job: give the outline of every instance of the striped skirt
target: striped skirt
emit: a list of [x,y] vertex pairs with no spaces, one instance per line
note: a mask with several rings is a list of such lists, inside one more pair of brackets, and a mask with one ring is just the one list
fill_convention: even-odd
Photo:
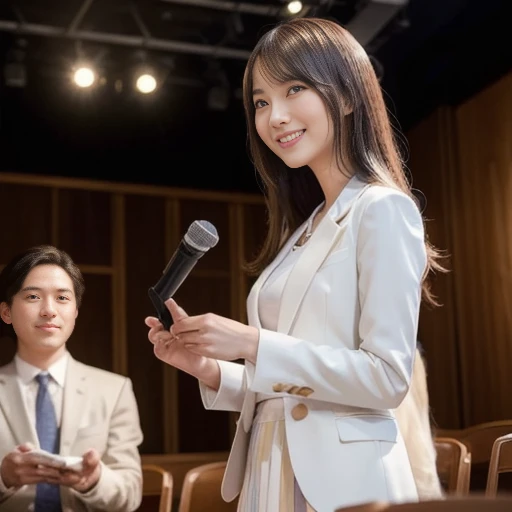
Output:
[[305,499],[296,481],[291,465],[286,438],[283,403],[280,397],[259,402],[252,427],[248,456],[243,485],[238,504],[237,512],[315,512]]

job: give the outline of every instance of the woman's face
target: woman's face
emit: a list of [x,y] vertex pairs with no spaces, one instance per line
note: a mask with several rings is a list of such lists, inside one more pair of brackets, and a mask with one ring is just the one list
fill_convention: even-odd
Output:
[[262,74],[258,63],[256,63],[253,75],[253,100],[255,107],[255,127],[261,139],[286,165],[292,168],[297,168],[308,165],[313,171],[321,171],[330,166],[333,160],[333,136],[330,119],[322,99],[317,92],[299,81],[281,83],[271,82]]

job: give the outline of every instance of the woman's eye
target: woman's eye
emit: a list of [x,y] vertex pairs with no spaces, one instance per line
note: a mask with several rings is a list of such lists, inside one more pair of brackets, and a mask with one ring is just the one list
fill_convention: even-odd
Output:
[[254,105],[256,109],[261,108],[266,105],[266,102],[263,100],[257,100]]
[[289,90],[289,94],[292,95],[297,93],[306,88],[303,86],[298,85],[291,87]]

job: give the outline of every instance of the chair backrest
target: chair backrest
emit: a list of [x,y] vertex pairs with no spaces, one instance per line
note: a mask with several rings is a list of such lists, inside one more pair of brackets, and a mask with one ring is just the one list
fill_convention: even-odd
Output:
[[[171,473],[160,466],[153,464],[142,464],[143,482],[143,502],[139,510],[145,510],[150,508],[145,506],[144,500],[148,501],[153,497],[158,504],[158,512],[171,512],[172,504],[173,479]],[[150,509],[155,510],[154,505]]]
[[188,471],[185,476],[181,493],[179,507],[179,512],[236,512],[237,506],[237,500],[228,503],[224,501],[221,495],[221,486],[226,466],[226,461],[221,461],[201,465]]
[[386,502],[377,501],[375,502],[370,502],[357,505],[349,506],[336,509],[334,512],[384,512],[388,509],[390,504]]
[[458,497],[454,496],[439,500],[427,500],[413,503],[387,504],[380,502],[372,503],[351,507],[339,508],[334,512],[508,512],[512,511],[512,496],[502,496],[494,498],[477,495]]
[[468,450],[471,454],[471,477],[470,488],[471,492],[485,491],[487,483],[489,467],[493,445],[496,439],[507,434],[512,433],[512,419],[508,420],[504,420],[481,423],[464,429],[437,429],[436,436],[441,437],[449,437],[457,439],[467,446]]
[[471,454],[473,464],[485,463],[489,463],[494,442],[498,437],[512,433],[512,419],[510,420],[504,420],[481,423],[464,429],[437,429],[435,433],[437,437],[449,437],[457,439],[467,446],[468,450]]
[[466,446],[455,438],[437,437],[434,439],[437,455],[436,462],[438,475],[445,492],[449,495],[465,496],[469,494],[471,467],[471,455]]
[[493,445],[489,467],[486,490],[486,496],[496,496],[498,491],[498,481],[500,473],[505,473],[512,472],[512,434],[507,434],[496,439]]

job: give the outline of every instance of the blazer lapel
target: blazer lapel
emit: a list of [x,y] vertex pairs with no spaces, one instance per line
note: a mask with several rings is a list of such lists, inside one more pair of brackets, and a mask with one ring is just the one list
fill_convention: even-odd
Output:
[[86,375],[83,371],[82,366],[69,355],[68,368],[67,366],[63,398],[62,420],[61,424],[60,451],[61,455],[69,455],[74,441],[75,440],[85,406],[87,397]]
[[307,222],[304,222],[292,235],[280,251],[276,257],[262,272],[254,284],[247,299],[247,312],[249,325],[259,328],[261,327],[258,311],[258,303],[260,290],[263,284],[272,272],[290,250],[300,237],[306,226]]
[[14,362],[11,362],[0,375],[0,407],[3,411],[17,445],[29,442],[35,446],[39,446],[37,434],[26,409],[25,401],[23,397],[17,380],[17,376]]
[[368,186],[357,178],[353,177],[344,188],[327,214],[314,231],[310,239],[302,250],[303,252],[291,271],[284,288],[280,308],[278,322],[278,332],[289,334],[303,298],[310,284],[318,269],[331,250],[344,234],[346,224],[340,225],[341,221],[346,217],[355,201]]
[[[258,311],[258,305],[259,295],[262,285],[274,269],[291,249],[301,235],[306,225],[306,221],[295,232],[285,244],[272,263],[266,267],[255,282],[247,299],[247,308],[248,324],[260,328],[261,324]],[[251,428],[256,401],[256,394],[248,391],[245,396],[240,416],[240,421],[245,432],[249,432]],[[249,388],[254,374],[255,368],[252,363],[246,362],[245,367],[243,387]]]

